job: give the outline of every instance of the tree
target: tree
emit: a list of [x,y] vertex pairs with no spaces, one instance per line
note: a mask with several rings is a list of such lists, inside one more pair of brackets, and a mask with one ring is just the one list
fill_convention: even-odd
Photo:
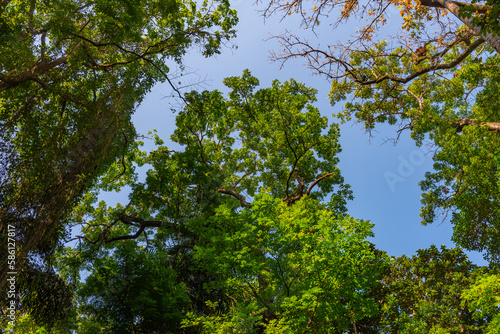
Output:
[[[175,280],[186,287],[185,296],[191,303],[182,309],[186,331],[221,329],[238,322],[250,331],[269,332],[287,328],[295,332],[320,330],[339,331],[352,327],[375,311],[374,301],[365,294],[377,281],[376,277],[384,262],[384,257],[378,258],[366,238],[371,235],[371,224],[353,219],[345,214],[345,204],[352,196],[348,186],[344,184],[338,168],[338,126],[327,122],[311,104],[315,99],[315,91],[293,80],[283,83],[275,80],[270,87],[256,90],[259,81],[246,70],[241,77],[226,78],[223,82],[231,89],[227,99],[218,91],[191,92],[184,97],[188,103],[176,118],[177,129],[170,138],[184,147],[182,151],[169,150],[156,135],[157,148],[148,154],[140,152],[138,146],[127,154],[124,166],[150,164],[145,182],[138,182],[131,167],[121,174],[122,160],[116,161],[98,188],[119,190],[125,183],[132,187],[129,204],[110,208],[103,202],[93,206],[95,195],[86,194],[67,221],[68,226],[82,226],[77,249],[67,249],[58,259],[61,275],[79,281],[78,272],[84,268],[93,271],[76,293],[81,297],[78,313],[92,307],[92,319],[118,319],[107,311],[117,302],[98,292],[95,286],[122,286],[122,276],[114,263],[124,263],[108,257],[111,253],[122,259],[124,248],[148,252],[169,260],[164,265],[177,274]],[[148,295],[151,287],[141,285],[139,277],[134,289]],[[129,254],[131,263],[141,263],[134,257],[144,257],[135,251]],[[128,319],[141,319],[140,314],[132,312]],[[134,300],[129,299],[125,304],[134,307]],[[106,328],[117,330],[116,326],[108,323]],[[159,264],[150,264],[154,272]],[[116,276],[114,284],[108,280]]]
[[189,299],[185,291],[187,286],[179,281],[174,270],[168,266],[170,260],[168,254],[161,250],[145,249],[132,241],[127,241],[115,245],[111,251],[100,252],[94,259],[92,271],[78,292],[79,311],[82,315],[78,323],[80,333],[95,333],[96,326],[101,333],[174,333],[179,326],[180,321],[189,306]]
[[309,8],[304,8],[304,3],[309,1],[297,0],[290,1],[276,0],[268,0],[266,9],[263,15],[270,15],[276,12],[281,12],[286,15],[297,14],[302,16],[304,26],[313,28],[319,24],[323,17],[328,18],[333,10],[340,8],[340,12],[333,23],[335,27],[352,17],[358,16],[362,18],[366,16],[370,17],[366,26],[359,31],[361,39],[370,39],[379,27],[387,23],[387,10],[389,6],[397,6],[404,20],[403,28],[409,30],[415,28],[422,28],[423,24],[435,20],[439,20],[439,16],[445,16],[449,13],[466,25],[475,35],[483,37],[496,51],[500,53],[500,33],[498,21],[499,7],[493,0],[473,0],[469,3],[460,1],[448,0],[391,0],[387,1],[379,0],[360,3],[356,0],[341,1],[315,0],[309,2],[317,4]]
[[[131,184],[133,190],[130,203],[107,213],[123,224],[141,227],[137,237],[148,227],[159,227],[161,221],[172,228],[181,227],[187,219],[209,212],[222,203],[222,199],[228,197],[238,200],[241,207],[252,207],[248,200],[259,193],[260,188],[270,189],[271,195],[281,199],[289,206],[305,196],[325,201],[324,206],[339,214],[346,213],[345,203],[353,197],[348,185],[343,184],[336,155],[341,150],[338,141],[338,125],[328,123],[310,103],[314,101],[316,91],[292,80],[283,84],[275,80],[271,87],[253,92],[259,81],[246,70],[241,77],[226,78],[224,82],[232,90],[226,100],[219,91],[192,92],[184,96],[188,104],[178,115],[176,121],[177,128],[170,139],[186,148],[180,152],[163,147],[163,141],[155,135],[155,143],[160,146],[149,155],[136,149],[130,153],[128,163],[149,164],[151,168],[144,183],[137,182],[133,176],[134,168],[125,168],[125,173],[117,175],[116,170],[121,168],[122,161],[118,160],[112,167],[110,177],[104,178],[98,188],[119,190],[125,183]],[[103,244],[126,237],[113,234],[102,225],[89,236],[92,242]],[[90,193],[78,207],[68,223],[77,224],[84,222],[84,217],[91,209],[91,197]],[[104,219],[103,213],[99,212],[99,219]]]
[[[172,79],[166,60],[172,60],[180,64],[183,56],[192,45],[199,45],[204,55],[209,56],[219,52],[222,43],[234,35],[233,26],[237,23],[236,13],[226,0],[207,2],[165,0],[157,1],[108,1],[104,0],[80,1],[7,1],[0,2],[0,37],[5,42],[0,52],[0,112],[1,142],[9,144],[14,154],[1,163],[7,166],[7,176],[2,178],[2,201],[0,211],[1,248],[6,249],[8,224],[15,227],[17,246],[17,269],[24,267],[26,257],[35,254],[48,258],[65,231],[62,222],[82,195],[118,156],[122,156],[134,140],[135,132],[129,118],[154,83]],[[6,282],[7,260],[3,256],[0,262],[0,290],[4,291]]]
[[[357,15],[370,17],[367,27],[361,30],[358,40],[350,44],[315,48],[309,43],[291,35],[278,36],[284,48],[283,53],[276,56],[277,60],[286,61],[295,57],[304,57],[315,72],[326,76],[333,83],[330,95],[332,105],[348,99],[338,116],[344,121],[354,118],[371,131],[378,123],[388,123],[397,126],[398,138],[404,130],[408,130],[419,146],[426,140],[432,141],[436,148],[434,172],[427,174],[421,185],[423,192],[421,216],[423,224],[450,217],[454,228],[453,240],[468,250],[485,251],[485,258],[498,263],[500,254],[498,225],[499,201],[497,151],[497,143],[500,126],[498,115],[499,75],[498,56],[498,5],[492,2],[470,3],[437,0],[416,2],[412,1],[370,2],[364,5],[349,1],[342,8],[335,25]],[[341,3],[319,0],[311,11],[304,10],[302,1],[293,1],[288,4],[281,1],[271,1],[269,9],[281,9],[288,13],[297,12],[303,16],[305,26],[314,26]],[[375,41],[374,33],[385,21],[384,14],[389,6],[399,6],[403,20],[403,31],[396,41]],[[453,19],[459,18],[467,26],[460,26]],[[440,24],[432,24],[432,19]]]
[[[234,205],[220,206],[214,216],[193,221],[193,229],[199,229],[200,239],[194,249],[194,256],[202,267],[219,275],[220,283],[232,300],[227,313],[197,314],[191,312],[184,326],[196,326],[201,333],[224,333],[231,331],[238,333],[345,333],[346,330],[356,332],[359,322],[377,312],[377,302],[369,297],[369,292],[376,284],[385,265],[383,256],[378,258],[366,238],[372,235],[370,223],[354,219],[348,216],[337,216],[332,212],[321,208],[318,201],[306,197],[289,206],[280,199],[265,193],[258,195],[249,207],[240,212],[234,211]],[[212,305],[217,305],[218,301],[211,300]]]
[[384,287],[383,305],[379,314],[383,332],[394,333],[480,333],[488,321],[487,312],[483,318],[476,318],[473,312],[468,310],[461,301],[463,291],[470,288],[474,283],[475,277],[481,277],[485,268],[478,268],[469,261],[464,253],[459,249],[448,249],[443,246],[439,249],[432,245],[430,248],[418,250],[416,255],[409,258],[403,255],[395,260],[383,281]]

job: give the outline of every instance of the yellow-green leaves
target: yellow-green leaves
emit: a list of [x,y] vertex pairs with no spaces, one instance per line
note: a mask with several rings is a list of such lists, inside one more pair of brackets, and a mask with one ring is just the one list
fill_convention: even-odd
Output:
[[[289,333],[334,333],[351,327],[353,323],[373,314],[376,307],[375,301],[369,298],[368,292],[376,282],[375,278],[384,267],[383,258],[377,258],[366,239],[371,233],[371,224],[345,216],[337,216],[333,212],[323,209],[318,201],[305,197],[291,206],[265,192],[256,196],[252,207],[237,213],[227,206],[217,209],[214,216],[205,221],[212,229],[203,229],[199,243],[195,250],[195,257],[201,266],[221,276],[221,283],[235,301],[229,311],[230,317],[221,318],[215,315],[195,317],[185,323],[195,325],[200,322],[205,323],[204,328],[208,334],[210,328],[238,328],[240,322],[247,323],[244,310],[251,305],[258,312],[252,318],[254,328],[259,327],[266,333],[273,333],[285,327]],[[199,220],[192,223],[195,229],[202,224]]]
[[486,274],[477,277],[475,284],[462,293],[462,306],[466,306],[473,315],[478,319],[490,318],[490,321],[487,326],[484,326],[484,333],[497,333],[500,329],[500,316],[498,308],[500,301],[500,278],[498,274]]

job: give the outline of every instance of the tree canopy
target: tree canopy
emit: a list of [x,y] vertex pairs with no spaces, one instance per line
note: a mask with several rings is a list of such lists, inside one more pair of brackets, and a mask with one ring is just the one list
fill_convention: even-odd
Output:
[[[255,90],[259,81],[246,70],[241,77],[227,78],[224,82],[231,91],[226,99],[219,91],[192,92],[184,96],[188,104],[177,116],[177,128],[171,139],[184,147],[183,151],[169,150],[156,135],[157,149],[149,153],[141,152],[137,142],[124,158],[115,162],[94,189],[119,189],[125,185],[133,187],[129,203],[112,209],[103,202],[94,207],[95,193],[87,193],[64,222],[67,227],[81,226],[78,247],[61,250],[56,257],[56,268],[63,278],[75,284],[75,309],[81,320],[72,324],[84,332],[92,332],[99,328],[111,332],[151,331],[153,327],[159,332],[175,331],[181,320],[185,331],[222,331],[237,324],[243,330],[263,332],[286,330],[299,331],[331,328],[336,331],[355,326],[357,321],[374,312],[376,302],[363,297],[383,264],[365,238],[372,234],[370,224],[347,217],[345,204],[352,196],[348,186],[344,184],[338,168],[338,126],[327,121],[310,103],[315,101],[315,90],[293,80],[283,83],[275,81],[271,87]],[[134,164],[151,166],[145,181],[140,183],[134,175]],[[34,320],[53,327],[52,319],[46,312],[39,317],[27,308]],[[156,281],[146,289],[140,286],[146,276]],[[348,303],[348,308],[332,319],[331,310],[341,310]],[[90,273],[82,284],[80,273],[86,270]],[[158,277],[150,271],[158,269]],[[247,311],[252,313],[241,318]]]
[[[276,37],[284,48],[272,56],[283,63],[302,57],[314,73],[323,75],[331,82],[330,103],[344,105],[336,116],[342,123],[355,119],[371,131],[383,123],[395,126],[396,140],[407,131],[417,144],[433,143],[435,165],[422,182],[422,224],[449,219],[453,225],[453,240],[464,249],[484,251],[489,267],[473,265],[461,249],[431,246],[411,256],[394,257],[372,245],[373,223],[350,216],[347,204],[354,197],[339,168],[340,126],[315,107],[317,90],[293,79],[273,82],[264,88],[249,70],[223,80],[224,89],[180,91],[173,81],[172,67],[179,66],[193,45],[207,57],[220,53],[224,43],[236,35],[237,14],[228,1],[143,0],[139,1],[29,1],[0,1],[0,35],[7,43],[0,50],[0,247],[16,241],[16,291],[7,298],[14,303],[16,322],[9,322],[6,296],[2,298],[2,331],[17,333],[382,333],[496,333],[499,327],[499,221],[498,120],[500,25],[498,17],[500,6],[493,0],[461,2],[451,0],[329,1],[323,0],[261,1],[264,15],[299,15],[303,29],[316,29],[326,21],[335,28],[354,19],[366,20],[355,41],[344,44],[333,41],[317,46],[289,30]],[[167,142],[153,131],[145,136],[137,133],[130,119],[133,112],[156,83],[167,81],[183,104],[175,110],[175,129]],[[378,37],[392,5],[401,13],[401,30],[395,40]],[[98,199],[100,191],[128,192],[128,200],[113,207]],[[6,291],[9,257],[0,259],[0,290]],[[154,149],[143,151],[144,139],[154,142]],[[137,170],[146,167],[145,177]]]

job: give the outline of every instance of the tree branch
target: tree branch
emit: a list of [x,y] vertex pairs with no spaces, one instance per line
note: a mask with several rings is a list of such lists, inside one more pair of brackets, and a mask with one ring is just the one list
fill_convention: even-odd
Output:
[[[495,36],[491,33],[487,34],[481,34],[481,27],[472,24],[472,20],[467,18],[460,15],[460,8],[467,6],[471,4],[458,1],[444,0],[421,0],[420,2],[422,6],[441,8],[446,9],[456,16],[460,20],[476,33],[476,35],[483,37],[486,42],[492,46],[500,55],[500,36]],[[476,11],[485,12],[492,7],[483,5],[474,5]]]
[[387,74],[381,77],[372,80],[364,81],[357,79],[354,73],[350,73],[355,81],[362,85],[369,85],[379,83],[386,80],[390,80],[401,83],[407,83],[412,80],[426,73],[437,70],[448,69],[452,68],[458,65],[478,47],[486,41],[482,38],[478,38],[475,42],[471,43],[471,45],[461,54],[456,59],[451,62],[443,64],[438,64],[424,68],[412,74],[407,77],[403,78]]
[[479,126],[487,128],[489,132],[500,132],[500,123],[498,122],[479,122],[474,119],[464,118],[462,119],[456,123],[457,132],[461,132],[465,126],[474,125],[479,125]]
[[41,81],[38,76],[44,74],[54,68],[58,66],[67,62],[67,56],[63,56],[56,59],[50,62],[42,61],[35,65],[31,69],[24,73],[17,75],[12,76],[0,74],[0,92],[17,86],[29,80],[32,81],[39,82]]
[[242,206],[251,208],[252,206],[252,204],[246,201],[244,196],[231,189],[227,189],[220,187],[222,188],[218,188],[217,191],[223,194],[225,194],[230,195],[239,200]]
[[309,187],[306,193],[306,195],[309,195],[314,186],[320,182],[322,180],[326,178],[334,175],[334,173],[328,173],[321,177],[320,177],[313,182]]
[[296,201],[300,199],[303,195],[303,191],[305,186],[304,182],[300,176],[299,172],[296,169],[295,174],[295,176],[299,184],[299,189],[297,195],[293,196],[294,197],[289,198],[288,193],[287,195],[283,201],[287,203],[289,206],[293,204]]
[[139,230],[135,234],[129,235],[120,236],[109,238],[108,239],[105,235],[103,236],[105,243],[109,243],[114,241],[123,240],[134,239],[138,238],[147,227],[158,227],[167,225],[173,228],[177,228],[177,225],[173,223],[167,223],[160,221],[146,221],[140,218],[129,215],[119,214],[118,219],[126,224],[131,225],[138,226],[133,223],[139,223]]
[[[459,7],[469,6],[473,6],[476,11],[480,13],[485,13],[493,7],[486,5],[481,5],[468,3],[457,1],[448,1],[458,6]],[[443,1],[435,0],[420,0],[421,5],[428,7],[440,8],[444,9],[446,8],[443,3]]]
[[[234,189],[243,179],[249,175],[258,171],[257,168],[255,170],[246,172],[243,176],[239,177],[241,178],[235,182],[231,187],[231,189]],[[219,164],[219,168],[221,169],[222,172],[222,166],[221,168]]]
[[[165,43],[167,39],[163,41],[152,46],[149,46],[147,50],[142,54],[136,52],[125,48],[115,43],[99,43],[91,40],[83,36],[75,35],[75,37],[79,38],[91,44],[96,47],[111,46],[115,47],[119,50],[125,53],[133,55],[136,58],[122,63],[122,64],[126,64],[136,60],[141,59],[148,63],[161,73],[178,96],[186,105],[189,105],[185,99],[183,95],[179,90],[173,83],[168,75],[152,60],[146,57],[149,55],[153,55],[160,52],[168,47],[174,47],[178,45],[174,44],[166,44]],[[112,67],[121,63],[111,63],[107,64],[95,64],[95,66],[103,68]],[[154,52],[149,50],[152,48],[161,46],[162,42],[165,44],[160,49]],[[186,35],[191,35],[191,32]]]

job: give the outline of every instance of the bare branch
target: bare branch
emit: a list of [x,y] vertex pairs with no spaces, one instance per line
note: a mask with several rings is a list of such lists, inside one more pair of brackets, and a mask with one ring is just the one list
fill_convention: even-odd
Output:
[[[254,170],[252,170],[247,172],[236,181],[231,187],[231,189],[234,189],[243,179],[249,175],[254,173],[258,171],[257,168]],[[219,166],[221,169],[221,170],[223,169]]]
[[474,42],[461,54],[457,58],[451,62],[443,64],[438,64],[424,68],[408,76],[403,78],[392,75],[385,75],[381,77],[372,80],[364,81],[360,80],[355,76],[352,78],[357,82],[362,85],[369,85],[378,83],[386,80],[390,80],[401,83],[407,83],[412,80],[424,74],[429,72],[438,70],[454,68],[459,64],[468,56],[478,47],[486,41],[480,37]]

